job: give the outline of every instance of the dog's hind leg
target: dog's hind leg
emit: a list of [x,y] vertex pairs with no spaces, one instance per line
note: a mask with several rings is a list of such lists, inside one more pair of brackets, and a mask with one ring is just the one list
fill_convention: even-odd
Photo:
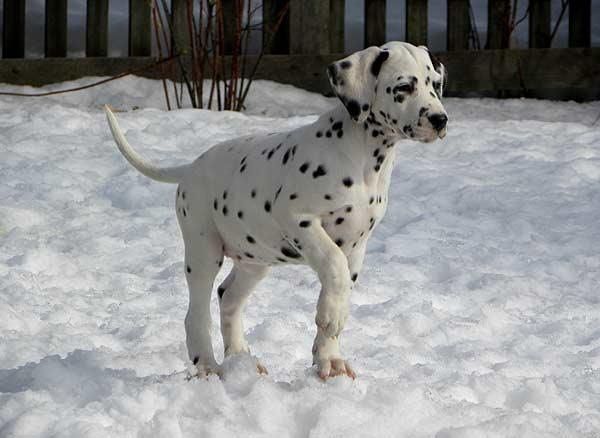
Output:
[[179,217],[185,245],[185,266],[186,278],[189,289],[189,307],[185,319],[186,341],[189,357],[196,366],[199,376],[218,373],[219,369],[214,356],[211,335],[211,326],[210,303],[213,283],[222,263],[223,255],[222,243],[219,234],[210,226],[202,227],[197,224],[186,224],[185,218]]
[[[266,275],[269,270],[267,266],[260,265],[236,263],[231,272],[218,289],[220,307],[221,325],[221,330],[223,338],[225,351],[225,357],[242,352],[249,352],[249,348],[245,339],[242,320],[242,313],[246,300],[254,288]],[[257,364],[258,371],[262,373],[266,373],[266,369],[261,365]]]

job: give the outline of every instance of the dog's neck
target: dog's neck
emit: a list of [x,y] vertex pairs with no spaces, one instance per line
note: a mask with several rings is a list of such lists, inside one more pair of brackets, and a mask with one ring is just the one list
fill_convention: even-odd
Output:
[[370,180],[370,176],[378,176],[383,165],[393,160],[395,143],[404,138],[396,131],[389,127],[385,121],[371,112],[365,122],[358,122],[352,119],[345,107],[340,104],[320,117],[315,124],[317,136],[330,137],[334,138],[339,136],[339,130],[331,128],[340,126],[342,130],[340,148],[344,155],[351,157],[353,162],[364,169],[365,177]]

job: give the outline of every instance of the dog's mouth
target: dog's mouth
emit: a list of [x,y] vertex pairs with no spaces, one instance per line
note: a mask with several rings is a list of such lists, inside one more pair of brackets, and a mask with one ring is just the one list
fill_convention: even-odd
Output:
[[442,130],[438,131],[429,127],[417,126],[414,130],[415,135],[413,139],[424,143],[429,143],[433,142],[438,139],[442,139],[446,136],[447,132],[447,128],[443,128]]

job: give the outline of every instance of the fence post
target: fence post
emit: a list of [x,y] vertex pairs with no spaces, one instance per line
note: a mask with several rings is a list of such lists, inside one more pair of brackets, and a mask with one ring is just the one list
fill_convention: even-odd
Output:
[[486,49],[499,49],[508,48],[510,44],[510,38],[509,27],[511,8],[511,0],[488,0],[488,31]]
[[329,35],[329,17],[330,7],[329,0],[308,0],[296,1],[290,1],[290,52],[294,54],[330,54]]
[[406,0],[406,41],[414,45],[427,45],[428,35],[428,0]]
[[108,15],[108,0],[87,0],[86,35],[86,57],[107,57]]
[[464,50],[468,50],[469,46],[469,37],[470,27],[469,0],[447,0],[447,47],[448,51]]
[[273,34],[274,27],[277,23],[280,14],[287,5],[288,0],[263,0],[263,23],[262,27],[263,41],[263,48],[265,53],[276,54],[288,54],[290,47],[290,16],[289,9],[282,18],[280,25]]
[[[234,50],[234,44],[236,28],[236,21],[237,15],[236,0],[221,0],[221,4],[223,9],[223,28],[224,32],[223,36],[224,42],[224,54],[231,55]],[[242,10],[244,7],[244,2],[242,2]],[[188,28],[186,20],[186,32]]]
[[386,0],[365,0],[365,47],[376,46],[383,45],[386,41]]
[[24,52],[25,18],[25,0],[4,0],[3,5],[3,49],[2,54],[3,58],[24,58]]
[[45,15],[45,57],[66,57],[67,47],[67,0],[46,0]]
[[151,56],[151,4],[149,0],[129,0],[129,56]]
[[330,49],[331,53],[345,53],[345,23],[344,19],[345,15],[345,0],[330,0],[330,37],[329,35],[330,43]]
[[541,48],[550,47],[551,7],[550,0],[529,0],[529,48]]
[[570,0],[569,7],[569,47],[591,47],[591,0]]

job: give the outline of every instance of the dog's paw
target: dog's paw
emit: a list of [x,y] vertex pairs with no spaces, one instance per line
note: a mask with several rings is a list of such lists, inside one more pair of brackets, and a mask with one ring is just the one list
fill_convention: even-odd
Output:
[[339,344],[337,336],[329,337],[324,334],[322,330],[319,329],[313,345],[313,365],[316,365],[318,376],[325,381],[328,378],[341,375],[345,375],[354,380],[357,376],[348,363],[341,356],[339,348]]
[[339,335],[343,328],[348,317],[349,311],[348,303],[346,298],[322,293],[318,300],[317,312],[315,320],[317,326],[323,333],[327,337],[334,337]]
[[222,369],[225,376],[232,374],[236,374],[239,375],[251,373],[250,369],[253,370],[260,375],[268,375],[268,370],[256,357],[247,352],[240,352],[235,354],[231,354],[225,357],[222,365]]
[[193,365],[191,370],[189,370],[187,380],[190,380],[194,378],[207,378],[213,375],[215,375],[222,379],[222,371],[221,367],[217,364],[209,364],[211,365],[197,363]]
[[337,377],[335,376],[345,375],[349,377],[353,380],[357,377],[354,371],[350,366],[349,363],[341,358],[333,358],[331,359],[324,359],[320,360],[317,364],[317,371],[318,375],[322,380],[326,380],[331,377]]

